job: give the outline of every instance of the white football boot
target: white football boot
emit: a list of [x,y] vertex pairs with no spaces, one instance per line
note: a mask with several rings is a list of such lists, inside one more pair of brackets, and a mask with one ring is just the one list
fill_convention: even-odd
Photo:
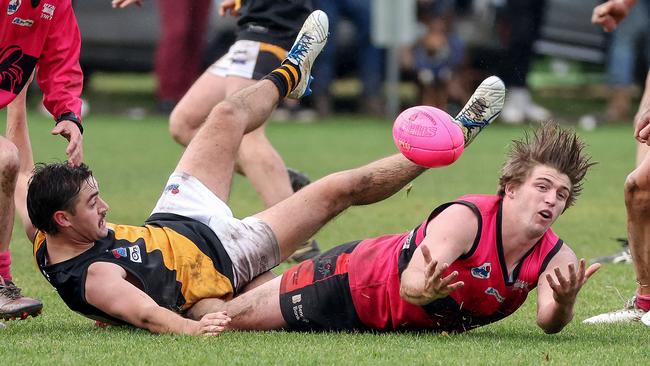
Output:
[[504,103],[506,90],[503,81],[496,76],[490,76],[479,85],[467,103],[454,119],[463,132],[466,147],[471,143],[481,130],[493,122],[502,110]]
[[327,14],[320,10],[316,10],[310,14],[304,23],[294,43],[285,60],[299,67],[301,73],[299,82],[289,95],[290,98],[297,99],[311,94],[310,84],[312,79],[311,70],[313,63],[325,45],[327,41],[329,33],[329,26]]
[[[583,320],[583,324],[602,324],[625,323],[636,322],[641,320],[644,316],[648,315],[648,313],[636,307],[636,297],[634,297],[627,301],[624,309],[622,309],[594,316],[587,319]],[[646,317],[646,319],[650,324],[650,318]]]

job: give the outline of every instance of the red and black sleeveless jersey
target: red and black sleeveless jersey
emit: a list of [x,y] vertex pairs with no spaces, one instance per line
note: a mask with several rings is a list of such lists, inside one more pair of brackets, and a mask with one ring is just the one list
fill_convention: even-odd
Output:
[[[515,312],[524,302],[529,291],[535,288],[540,275],[564,243],[549,229],[532,249],[525,254],[512,273],[508,273],[505,262],[501,232],[502,202],[500,197],[489,195],[472,195],[462,197],[455,201],[441,205],[420,225],[409,233],[381,237],[362,241],[352,253],[348,267],[351,293],[355,307],[361,321],[370,328],[383,330],[402,329],[432,329],[438,331],[461,332],[497,321]],[[445,276],[455,270],[459,272],[458,280],[464,281],[465,285],[445,298],[437,300],[423,307],[408,303],[400,297],[400,275],[407,266],[415,250],[425,237],[427,224],[441,212],[452,204],[461,204],[471,208],[478,220],[478,230],[471,250],[450,264]]]
[[94,246],[78,256],[56,264],[47,264],[47,243],[43,232],[38,232],[34,244],[34,255],[40,271],[53,286],[70,309],[93,319],[114,322],[121,322],[87,303],[85,296],[85,281],[88,268],[92,263],[99,262],[115,263],[125,269],[129,276],[141,290],[148,294],[158,305],[176,312],[183,312],[203,298],[218,298],[227,299],[233,296],[232,264],[220,241],[209,227],[195,220],[172,214],[153,214],[143,226],[135,226],[108,224],[109,230],[107,237],[95,242]]
[[291,48],[295,39],[305,20],[313,10],[312,0],[241,0],[238,11],[240,15],[237,24],[237,40],[249,40],[267,43],[275,45],[287,50]]

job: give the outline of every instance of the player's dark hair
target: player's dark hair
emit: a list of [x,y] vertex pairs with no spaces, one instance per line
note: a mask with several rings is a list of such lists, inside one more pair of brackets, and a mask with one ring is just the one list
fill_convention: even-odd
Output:
[[73,168],[66,162],[46,164],[37,164],[29,183],[27,198],[27,208],[29,217],[33,225],[38,229],[49,234],[56,234],[59,230],[53,218],[54,212],[62,210],[75,214],[74,207],[84,182],[89,181],[92,177],[92,171],[84,164]]
[[505,196],[505,189],[507,184],[521,185],[529,176],[535,167],[541,165],[546,165],[568,176],[571,183],[570,192],[565,209],[573,205],[582,190],[583,179],[590,167],[596,164],[585,151],[585,143],[576,135],[575,131],[562,128],[555,123],[550,122],[542,125],[534,130],[532,134],[525,132],[523,138],[513,141],[506,161],[503,165],[497,195]]

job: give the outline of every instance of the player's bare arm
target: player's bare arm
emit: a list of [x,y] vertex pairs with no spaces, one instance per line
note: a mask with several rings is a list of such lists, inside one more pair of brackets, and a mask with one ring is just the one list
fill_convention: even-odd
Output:
[[538,282],[537,323],[547,334],[560,332],[572,319],[575,301],[580,290],[592,275],[600,268],[600,264],[594,264],[586,268],[585,259],[579,261],[571,249],[564,244],[560,250],[549,263],[548,267],[540,277]]
[[7,107],[7,113],[6,136],[17,148],[19,153],[20,164],[14,197],[16,212],[20,218],[27,236],[32,242],[35,236],[36,230],[28,216],[26,204],[27,188],[28,184],[34,165],[27,123],[26,95],[27,90],[33,79],[33,73],[21,92],[17,96]]
[[[223,312],[206,314],[198,321],[184,318],[178,314],[157,305],[155,301],[145,293],[126,280],[126,271],[116,264],[103,262],[96,262],[89,267],[85,287],[86,301],[106,313],[140,328],[146,329],[154,333],[172,333],[177,334],[214,336],[220,334],[231,319]],[[114,294],[121,294],[115,297]]]
[[443,274],[451,263],[463,254],[469,251],[477,235],[478,223],[476,216],[468,207],[461,205],[452,205],[429,223],[427,227],[426,236],[414,254],[407,268],[402,274],[400,285],[400,295],[405,301],[417,305],[425,305],[437,299],[445,297],[450,293],[464,285],[463,281],[453,282],[458,275],[455,271],[443,277]]

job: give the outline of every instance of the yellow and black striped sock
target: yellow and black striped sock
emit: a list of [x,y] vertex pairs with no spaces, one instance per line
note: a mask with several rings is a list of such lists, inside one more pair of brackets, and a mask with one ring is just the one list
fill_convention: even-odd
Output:
[[288,96],[291,91],[295,88],[299,81],[301,76],[299,67],[288,61],[284,61],[282,65],[267,75],[263,79],[269,80],[275,84],[278,89],[280,96],[284,98]]

